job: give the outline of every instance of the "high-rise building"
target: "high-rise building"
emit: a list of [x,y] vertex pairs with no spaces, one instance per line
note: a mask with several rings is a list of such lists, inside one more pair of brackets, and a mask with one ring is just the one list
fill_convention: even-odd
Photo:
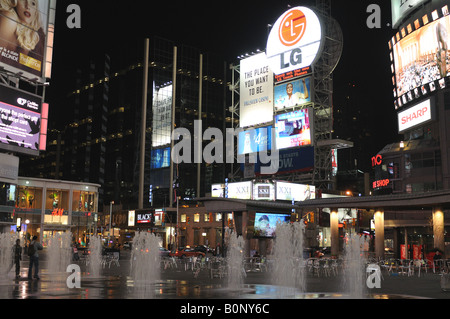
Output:
[[[66,76],[71,85],[71,90],[63,94],[57,103],[64,106],[64,110],[58,117],[50,116],[51,123],[50,130],[48,152],[43,152],[39,158],[24,158],[20,170],[26,175],[95,183],[102,185],[99,191],[99,207],[112,201],[124,208],[138,208],[142,105],[143,97],[144,43],[143,39],[134,45],[136,49],[125,58],[112,54],[93,58],[87,65],[80,65],[75,73]],[[173,179],[177,178],[180,186],[177,194],[182,200],[202,196],[210,192],[212,183],[223,182],[225,175],[225,166],[218,164],[201,164],[199,176],[197,165],[181,164],[175,167],[170,159],[171,133],[173,128],[187,128],[193,137],[195,120],[202,120],[203,130],[209,127],[224,129],[226,121],[227,74],[229,70],[226,62],[217,57],[188,46],[177,46],[174,42],[159,38],[152,38],[150,42],[147,97],[147,114],[145,132],[145,158],[144,207],[153,206],[169,207],[174,201],[170,168],[174,170]],[[49,176],[42,176],[44,162],[52,162]],[[176,57],[174,66],[174,48],[176,48]],[[172,104],[173,93],[175,97]]]

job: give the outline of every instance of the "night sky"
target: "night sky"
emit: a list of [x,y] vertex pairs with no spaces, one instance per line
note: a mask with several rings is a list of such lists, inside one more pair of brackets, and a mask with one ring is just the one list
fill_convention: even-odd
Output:
[[[113,72],[116,59],[123,59],[130,55],[135,55],[137,40],[147,37],[158,36],[200,49],[205,52],[218,53],[229,63],[237,63],[239,55],[259,49],[264,50],[267,39],[267,24],[273,24],[288,7],[314,5],[316,1],[202,1],[153,1],[81,0],[58,0],[57,5],[54,54],[53,59],[53,74],[47,100],[51,106],[50,121],[64,112],[58,112],[57,108],[63,108],[64,97],[73,87],[68,86],[66,79],[73,76],[75,68],[88,66],[89,56],[111,54]],[[332,15],[341,26],[344,38],[344,49],[342,57],[334,73],[334,102],[338,103],[343,99],[349,82],[358,87],[359,100],[363,101],[359,107],[365,112],[369,112],[372,120],[367,125],[376,137],[368,153],[375,155],[385,145],[399,140],[393,101],[388,42],[395,32],[387,25],[391,23],[391,8],[389,0],[361,0],[355,1],[331,0]],[[72,3],[78,4],[81,9],[81,29],[69,29],[65,21],[70,14],[66,12],[67,6]],[[374,3],[381,7],[381,29],[369,29],[365,23],[369,15],[366,11],[368,5]]]

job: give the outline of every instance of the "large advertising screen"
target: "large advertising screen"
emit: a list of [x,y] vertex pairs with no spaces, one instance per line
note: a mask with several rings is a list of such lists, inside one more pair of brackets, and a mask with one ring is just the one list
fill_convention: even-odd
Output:
[[238,136],[238,155],[241,155],[254,153],[271,150],[272,141],[272,126],[260,128],[240,132]]
[[1,1],[0,10],[0,63],[5,69],[15,73],[22,72],[23,76],[32,79],[36,78],[41,79],[43,75],[45,63],[45,54],[47,39],[47,34],[49,19],[48,15],[50,0],[36,0],[32,1],[18,0],[14,1],[10,0]]
[[[290,174],[298,172],[305,172],[313,170],[314,166],[314,147],[310,146],[293,149],[279,150],[279,162],[278,169],[277,173],[271,175],[283,175]],[[263,166],[258,158],[256,163],[253,168],[254,171],[254,175],[258,176],[262,175],[261,172],[261,166]],[[241,164],[241,170],[245,170],[244,164]]]
[[170,147],[162,149],[153,149],[151,152],[151,169],[157,169],[170,167]]
[[401,19],[403,18],[413,11],[420,5],[425,2],[427,1],[425,0],[391,0],[392,20],[393,27],[395,28],[401,23]]
[[291,200],[298,201],[303,201],[317,198],[316,197],[316,191],[315,186],[311,185],[297,184],[285,182],[277,181],[276,184],[276,199],[278,200],[293,201]]
[[275,126],[276,146],[279,150],[284,149],[302,146],[307,146],[312,145],[312,122],[310,118],[310,113],[308,108],[278,115],[275,118]]
[[275,237],[276,233],[276,228],[278,223],[289,223],[291,218],[290,214],[279,214],[265,213],[255,212],[254,235],[256,237],[262,237],[268,238]]
[[0,85],[0,148],[12,151],[33,155],[39,155],[39,138],[41,122],[41,116],[42,98],[38,96],[17,89],[13,89],[4,85]]
[[442,18],[429,22],[426,14],[422,20],[425,21],[423,26],[406,35],[406,31],[402,32],[405,36],[400,40],[400,32],[397,36],[399,40],[393,46],[394,73],[396,88],[393,96],[398,99],[396,105],[400,107],[416,98],[420,97],[441,87],[445,87],[445,82],[439,82],[450,74],[450,69],[448,51],[450,43],[450,16],[446,16]]
[[273,118],[273,86],[274,80],[273,73],[270,69],[268,63],[265,53],[261,53],[246,59],[240,61],[240,127],[247,127],[272,122]]
[[275,110],[277,111],[291,108],[300,106],[311,102],[311,77],[307,77],[302,79],[297,80],[275,86],[274,93],[275,91]]
[[172,105],[173,85],[158,87],[153,82],[153,114],[152,137],[152,147],[157,147],[167,145],[171,143],[172,117]]

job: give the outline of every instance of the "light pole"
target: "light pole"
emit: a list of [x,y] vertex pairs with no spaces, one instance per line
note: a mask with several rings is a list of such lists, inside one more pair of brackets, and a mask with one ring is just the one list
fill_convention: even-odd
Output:
[[108,241],[108,247],[110,243],[111,232],[112,226],[112,206],[114,203],[114,201],[111,201],[110,204],[110,209],[109,224]]

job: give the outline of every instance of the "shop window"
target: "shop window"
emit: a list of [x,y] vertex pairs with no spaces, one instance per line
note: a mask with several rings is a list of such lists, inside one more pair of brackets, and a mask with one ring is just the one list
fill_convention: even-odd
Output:
[[17,205],[19,208],[32,209],[40,208],[42,203],[42,190],[40,189],[31,188],[27,187],[19,187],[18,191],[17,192]]
[[47,194],[46,198],[45,207],[46,210],[52,210],[52,211],[61,209],[64,210],[69,210],[69,191],[67,190],[61,190],[49,189],[46,194]]
[[93,192],[75,191],[74,190],[73,195],[72,210],[75,211],[92,212],[97,211],[96,204],[96,193]]

